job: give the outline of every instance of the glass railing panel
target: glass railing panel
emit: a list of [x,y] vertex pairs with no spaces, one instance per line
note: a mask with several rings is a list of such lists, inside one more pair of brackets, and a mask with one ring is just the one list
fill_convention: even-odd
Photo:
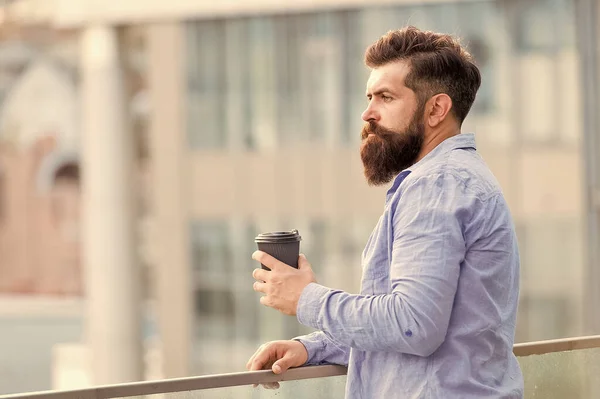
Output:
[[587,399],[595,399],[600,398],[600,348],[549,353],[538,355],[531,355],[518,358],[525,379],[525,398],[562,399],[568,398]]
[[[10,395],[0,395],[0,399],[98,399],[121,398],[176,399],[204,398],[279,399],[306,397],[312,399],[344,397],[346,368],[338,366],[315,366],[292,369],[279,377],[268,371],[246,372],[181,378],[93,387],[72,391],[56,391]],[[515,346],[515,353],[522,369],[525,381],[525,398],[561,399],[565,398],[584,399],[600,399],[600,336],[595,336],[519,344]],[[266,389],[261,386],[254,388],[252,383],[271,383],[280,379],[280,388],[275,390]]]

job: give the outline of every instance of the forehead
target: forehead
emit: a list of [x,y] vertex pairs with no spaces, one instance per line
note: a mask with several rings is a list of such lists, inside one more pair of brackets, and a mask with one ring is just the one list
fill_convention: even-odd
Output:
[[367,94],[376,91],[380,88],[384,87],[393,90],[399,91],[408,89],[405,85],[405,81],[406,77],[410,71],[410,67],[406,61],[396,61],[372,69],[367,84]]

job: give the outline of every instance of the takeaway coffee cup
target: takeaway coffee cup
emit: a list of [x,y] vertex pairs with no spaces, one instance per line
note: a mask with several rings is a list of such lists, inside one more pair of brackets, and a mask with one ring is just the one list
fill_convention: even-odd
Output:
[[[255,239],[259,250],[267,253],[284,263],[298,269],[298,261],[301,237],[296,229],[289,232],[272,232],[259,234]],[[264,265],[261,267],[266,270],[271,270]]]

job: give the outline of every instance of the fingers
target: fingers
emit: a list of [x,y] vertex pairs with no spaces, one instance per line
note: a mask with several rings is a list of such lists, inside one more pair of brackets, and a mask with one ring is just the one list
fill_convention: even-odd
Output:
[[261,385],[266,389],[279,389],[280,385],[278,382],[275,382],[271,383],[267,383]]
[[[273,362],[269,345],[265,344],[258,348],[256,352],[250,358],[246,365],[246,369],[250,371],[254,371],[272,368],[271,362]],[[261,384],[265,389],[278,389],[280,386],[278,382],[269,383]],[[252,384],[253,388],[257,388],[258,384]]]
[[266,344],[260,347],[250,359],[247,364],[247,369],[250,371],[255,371],[262,370],[268,368],[269,364],[273,362],[274,358],[275,352],[270,350],[270,345]]
[[254,270],[252,274],[253,278],[259,281],[268,281],[270,277],[270,272],[262,269],[257,268],[257,269]]
[[304,254],[300,254],[298,260],[298,269],[301,270],[307,267],[311,267],[311,266]]
[[273,307],[274,304],[273,304],[272,300],[273,299],[268,296],[262,296],[259,301],[260,301],[261,304],[268,307]]
[[[295,355],[288,351],[284,356],[284,357],[277,361],[272,365],[271,369],[273,373],[278,375],[283,373],[288,370],[295,357]],[[268,383],[262,384],[265,389],[277,389],[281,386],[277,381],[272,383]]]
[[250,358],[246,365],[247,370],[252,371],[262,370],[270,368],[276,374],[281,374],[288,370],[295,363],[297,356],[293,351],[288,351],[279,359],[277,359],[277,350],[275,346],[269,344],[265,344],[258,348],[258,349]]
[[273,373],[277,374],[281,374],[287,371],[290,367],[295,362],[297,355],[292,351],[287,351],[284,356],[280,359],[274,362],[272,369]]
[[272,270],[279,268],[283,265],[285,265],[283,263],[272,256],[264,252],[260,251],[255,251],[252,256],[253,259],[259,262],[267,267]]
[[260,292],[266,294],[267,294],[267,284],[263,282],[259,281],[256,281],[253,285],[254,292],[255,291]]
[[262,349],[265,346],[263,345],[257,349],[247,362],[246,367],[247,370],[250,371],[254,360],[257,355]]
[[[281,386],[280,385],[278,382],[275,382],[271,383],[265,383],[260,385],[266,389],[277,389]],[[258,384],[253,384],[252,387],[254,388],[258,387]]]

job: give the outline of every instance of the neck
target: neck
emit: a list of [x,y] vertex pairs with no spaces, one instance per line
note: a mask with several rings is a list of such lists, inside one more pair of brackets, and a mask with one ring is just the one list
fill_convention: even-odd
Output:
[[418,157],[417,162],[423,158],[435,148],[444,141],[449,138],[457,135],[461,133],[460,127],[454,126],[449,126],[447,127],[443,127],[435,131],[431,131],[430,134],[426,134],[421,150]]

